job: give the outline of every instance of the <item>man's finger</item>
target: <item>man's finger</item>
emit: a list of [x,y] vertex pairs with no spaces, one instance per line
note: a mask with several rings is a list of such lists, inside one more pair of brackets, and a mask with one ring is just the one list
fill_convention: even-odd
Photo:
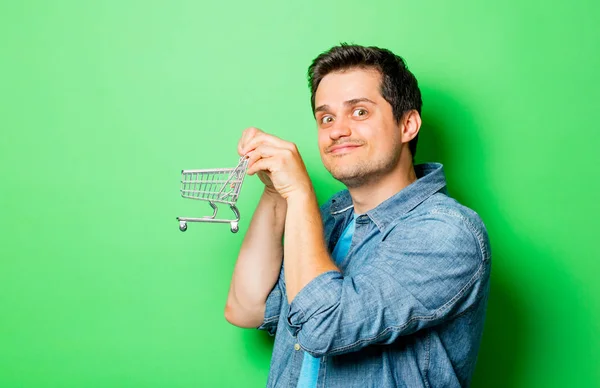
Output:
[[277,154],[282,152],[283,150],[273,146],[264,144],[262,144],[253,150],[246,154],[249,160],[248,165],[249,169],[257,161],[262,158],[266,158],[271,157]]
[[270,172],[272,167],[273,159],[274,158],[262,158],[258,160],[252,165],[253,166],[248,168],[247,173],[249,175],[253,175],[258,172],[261,171],[266,171]]
[[250,127],[245,129],[242,133],[242,135],[238,143],[238,153],[241,157],[242,156],[246,154],[242,152],[245,146],[249,139],[255,135],[256,133],[261,132],[258,128],[252,127]]
[[242,148],[242,156],[262,145],[267,145],[279,148],[289,148],[289,143],[275,136],[262,132],[256,134],[252,137],[246,141],[245,145]]
[[253,150],[246,154],[246,155],[248,158],[248,168],[251,168],[255,162],[262,158],[262,157],[261,153],[256,151],[257,150]]

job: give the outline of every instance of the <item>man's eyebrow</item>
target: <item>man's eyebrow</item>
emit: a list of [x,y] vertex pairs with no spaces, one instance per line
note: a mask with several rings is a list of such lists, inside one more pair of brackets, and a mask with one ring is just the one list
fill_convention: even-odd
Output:
[[[373,101],[367,98],[354,98],[356,99],[351,99],[344,102],[345,107],[346,106],[350,106],[358,104],[363,102],[367,102],[375,105],[377,104]],[[330,110],[330,106],[325,104],[315,108],[314,113],[321,112],[325,112]]]
[[326,105],[322,105],[316,108],[315,107],[314,113],[316,113],[322,111],[324,112],[329,110],[329,106],[325,104]]
[[362,102],[367,102],[375,105],[377,104],[373,101],[367,98],[358,98],[354,99],[348,100],[344,102],[344,105],[348,106],[355,105]]

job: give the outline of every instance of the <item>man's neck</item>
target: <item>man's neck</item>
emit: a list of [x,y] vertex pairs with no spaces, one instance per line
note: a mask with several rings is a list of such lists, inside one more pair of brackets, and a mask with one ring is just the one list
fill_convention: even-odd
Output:
[[397,167],[389,173],[361,186],[348,189],[353,201],[354,209],[355,214],[363,214],[374,208],[417,180],[411,156],[409,152],[403,152],[399,163]]

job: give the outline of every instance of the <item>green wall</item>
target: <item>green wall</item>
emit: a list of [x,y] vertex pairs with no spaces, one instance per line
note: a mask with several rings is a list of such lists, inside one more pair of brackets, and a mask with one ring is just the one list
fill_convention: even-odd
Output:
[[600,381],[600,306],[598,221],[600,61],[600,6],[591,1],[525,2],[513,0],[502,2],[464,1],[364,2],[350,0],[335,2],[311,1],[296,2],[104,1],[11,1],[0,4],[0,387],[261,387],[266,383],[272,342],[264,333],[231,327],[222,316],[235,257],[262,188],[256,177],[246,180],[238,204],[242,215],[241,232],[234,236],[225,225],[191,225],[186,233],[179,232],[175,217],[207,215],[209,205],[179,198],[180,169],[234,166],[237,161],[236,142],[243,128],[253,125],[298,143],[322,201],[340,188],[320,165],[305,76],[307,66],[318,53],[342,41],[387,47],[404,57],[420,82],[424,99],[423,125],[418,159],[445,163],[451,194],[483,216],[492,239],[494,261],[490,302],[474,387],[589,387]]

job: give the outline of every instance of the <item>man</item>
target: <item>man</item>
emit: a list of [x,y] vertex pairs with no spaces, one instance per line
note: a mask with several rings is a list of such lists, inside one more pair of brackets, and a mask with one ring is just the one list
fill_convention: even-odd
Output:
[[319,209],[309,176],[295,145],[252,127],[244,131],[237,150],[249,158],[248,175],[257,174],[266,186],[242,245],[234,271],[225,312],[226,319],[236,326],[266,330],[275,337],[268,387],[456,387],[469,385],[482,333],[490,279],[490,249],[486,229],[477,214],[448,197],[442,165],[433,163],[413,166],[421,120],[421,95],[415,78],[409,71],[401,58],[384,49],[342,44],[316,57],[309,69],[312,106],[318,129],[318,142],[322,161],[333,177],[348,186]]

